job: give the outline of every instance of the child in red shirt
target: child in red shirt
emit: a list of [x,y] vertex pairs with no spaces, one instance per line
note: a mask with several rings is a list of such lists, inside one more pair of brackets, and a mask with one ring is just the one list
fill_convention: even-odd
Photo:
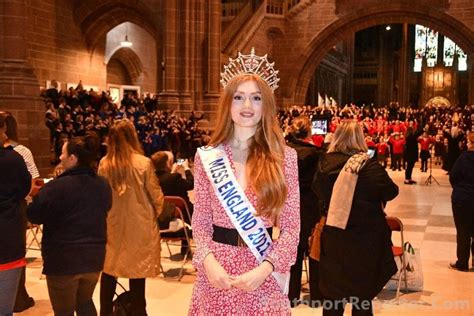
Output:
[[387,160],[389,152],[389,147],[387,143],[384,138],[383,136],[379,137],[379,141],[376,146],[377,148],[377,158],[379,163],[386,168],[387,166]]

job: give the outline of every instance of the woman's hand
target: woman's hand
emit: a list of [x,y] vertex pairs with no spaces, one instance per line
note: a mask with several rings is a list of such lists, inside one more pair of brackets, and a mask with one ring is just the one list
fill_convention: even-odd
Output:
[[219,289],[231,289],[231,278],[224,269],[215,258],[213,254],[209,253],[206,257],[203,262],[204,268],[208,279],[212,286]]
[[263,261],[259,266],[239,276],[232,278],[231,285],[242,290],[250,292],[255,290],[263,284],[266,279],[273,271],[273,266],[267,261]]

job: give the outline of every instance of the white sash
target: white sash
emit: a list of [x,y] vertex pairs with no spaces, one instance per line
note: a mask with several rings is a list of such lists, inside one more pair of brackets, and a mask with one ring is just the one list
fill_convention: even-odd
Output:
[[[231,166],[224,150],[221,145],[215,148],[210,146],[198,148],[198,152],[202,160],[205,171],[220,202],[230,219],[232,223],[259,263],[264,260],[268,251],[272,244],[272,239],[267,230],[261,218],[255,216],[256,212],[253,206],[246,196],[242,188],[233,174]],[[284,274],[280,273],[274,271],[272,274],[285,296],[288,292],[289,284],[289,272]]]

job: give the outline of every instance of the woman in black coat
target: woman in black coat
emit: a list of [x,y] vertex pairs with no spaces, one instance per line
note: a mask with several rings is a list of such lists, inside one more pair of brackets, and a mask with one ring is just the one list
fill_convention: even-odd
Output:
[[309,261],[309,275],[310,295],[311,301],[309,305],[312,307],[318,307],[322,302],[322,296],[319,287],[319,263],[308,256],[309,246],[308,239],[314,226],[319,220],[321,215],[318,209],[317,197],[311,189],[312,180],[316,171],[317,163],[319,156],[324,153],[307,140],[311,135],[311,124],[307,116],[301,116],[293,119],[290,135],[288,137],[288,145],[296,150],[298,159],[299,189],[300,187],[300,217],[301,223],[299,243],[298,248],[296,262],[291,268],[291,273],[288,297],[292,306],[298,305],[301,289],[302,265],[305,254]]
[[[343,315],[345,303],[351,302],[358,315],[372,315],[371,301],[379,292],[390,278],[396,273],[397,269],[392,252],[390,230],[386,222],[384,210],[382,205],[386,202],[395,198],[398,194],[398,187],[390,178],[383,167],[373,159],[368,159],[358,175],[347,225],[345,229],[325,225],[321,238],[320,279],[320,289],[325,298],[323,315]],[[346,162],[353,154],[366,152],[367,148],[361,128],[356,122],[347,122],[340,125],[336,131],[334,138],[328,149],[328,153],[320,158],[316,175],[312,187],[321,203],[325,205],[325,210],[329,209],[334,184]]]

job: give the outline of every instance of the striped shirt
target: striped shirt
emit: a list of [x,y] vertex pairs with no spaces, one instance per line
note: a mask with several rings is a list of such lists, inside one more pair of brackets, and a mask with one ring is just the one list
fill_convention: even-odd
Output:
[[32,179],[39,178],[40,176],[39,172],[35,163],[34,160],[33,156],[30,150],[26,147],[22,145],[17,145],[12,148],[16,151],[16,152],[22,156],[24,160],[28,170],[32,178]]

